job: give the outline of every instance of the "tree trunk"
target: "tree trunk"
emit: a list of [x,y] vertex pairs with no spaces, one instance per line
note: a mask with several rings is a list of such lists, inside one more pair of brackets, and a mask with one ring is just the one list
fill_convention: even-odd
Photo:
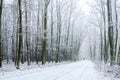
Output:
[[0,69],[2,66],[2,44],[1,35],[2,37],[1,33],[2,21],[2,10],[3,0],[1,0],[0,3]]
[[44,13],[44,37],[42,43],[42,64],[44,65],[46,62],[46,54],[47,50],[46,52],[47,42],[47,9],[49,4],[49,0],[45,0],[45,4]]
[[61,15],[60,4],[60,0],[56,0],[56,7],[57,11],[56,9],[57,13],[57,49],[56,58],[56,62],[59,62],[60,60],[60,48],[61,34]]
[[115,15],[116,23],[115,22],[116,26],[115,24],[116,28],[116,33],[115,37],[116,35],[115,40],[115,55],[116,53],[115,57],[116,55],[115,61],[116,65],[118,62],[117,58],[118,60],[118,55],[117,48],[119,47],[118,44],[118,16],[117,9],[116,0],[114,0]]
[[19,69],[20,67],[20,59],[21,55],[22,43],[22,13],[21,4],[21,0],[18,0],[19,12],[19,38],[18,49],[17,53],[18,51],[17,56],[17,63],[16,68]]
[[[53,23],[53,2],[51,1],[51,56],[53,56],[53,24],[55,24]],[[51,58],[52,58],[52,57]],[[53,59],[52,59],[53,60]]]
[[119,48],[118,57],[118,62],[120,66],[120,46],[119,44]]
[[113,35],[113,28],[112,15],[112,11],[111,0],[107,0],[107,4],[108,16],[108,34],[110,47],[110,61],[111,65],[113,65],[114,57],[114,48]]
[[40,0],[38,0],[38,8],[37,21],[37,35],[36,46],[35,59],[36,57],[35,61],[36,59],[36,64],[38,64],[38,57],[40,53],[39,54],[40,50],[40,37],[39,39],[40,35]]

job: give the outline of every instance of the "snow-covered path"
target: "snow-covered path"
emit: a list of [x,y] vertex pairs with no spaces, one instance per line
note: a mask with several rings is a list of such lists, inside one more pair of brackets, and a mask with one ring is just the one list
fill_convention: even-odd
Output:
[[9,73],[5,75],[1,76],[0,75],[0,80],[105,80],[104,77],[99,74],[95,68],[95,64],[90,61],[83,60],[83,61],[73,63],[65,64],[57,66],[49,67],[42,69],[27,71],[23,72],[22,74],[19,72],[12,72],[11,74]]

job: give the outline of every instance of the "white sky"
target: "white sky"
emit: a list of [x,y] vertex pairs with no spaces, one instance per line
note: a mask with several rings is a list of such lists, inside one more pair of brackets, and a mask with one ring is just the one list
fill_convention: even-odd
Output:
[[78,0],[78,7],[82,7],[81,8],[88,16],[90,9],[90,8],[88,4],[90,3],[88,1],[90,0]]

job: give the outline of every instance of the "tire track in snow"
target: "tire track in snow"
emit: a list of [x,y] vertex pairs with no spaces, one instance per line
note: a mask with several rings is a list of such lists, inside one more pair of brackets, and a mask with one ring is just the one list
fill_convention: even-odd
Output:
[[[48,68],[42,70],[42,68],[39,72],[39,70],[35,71],[29,73],[29,71],[24,73],[24,75],[18,75],[15,77],[16,76],[11,77],[5,76],[7,77],[1,80],[17,80],[15,79],[24,80],[103,80],[100,76],[99,78],[99,74],[98,74],[96,69],[95,68],[95,64],[90,61],[85,60],[83,61],[77,62],[63,65],[57,66],[52,67]],[[14,73],[13,75],[15,75]]]
[[[51,68],[63,66],[61,65],[67,65],[71,63],[64,63],[62,64],[56,64],[51,66],[47,66],[39,67],[36,69],[35,68],[26,70],[20,70],[9,72],[4,73],[0,75],[0,80],[8,79],[8,80],[13,77],[26,75],[33,74],[37,72],[42,72],[47,70],[51,70]],[[17,74],[14,74],[15,73]]]
[[[78,69],[81,69],[82,71],[80,71],[80,73],[78,73],[82,75],[82,74],[85,70],[87,68],[87,65],[82,65],[82,64],[79,64],[80,67],[78,68],[78,66],[76,67],[77,69],[73,69],[72,70],[70,69],[69,72],[67,72],[67,74],[59,75],[59,76],[57,76],[55,79],[52,80],[64,80],[65,79],[66,80],[66,78],[68,78],[67,80],[76,80],[76,76],[78,76],[78,75],[75,76],[75,75],[73,76],[73,73],[75,74],[74,72],[78,71]],[[72,64],[71,66],[73,66]],[[78,63],[77,63],[78,64]],[[69,78],[68,77],[69,77]],[[70,77],[71,77],[71,78]]]

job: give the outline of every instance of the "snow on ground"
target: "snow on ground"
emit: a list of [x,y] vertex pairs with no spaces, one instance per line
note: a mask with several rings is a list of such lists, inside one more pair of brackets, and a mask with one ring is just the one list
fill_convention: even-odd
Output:
[[119,78],[120,80],[120,66],[116,65],[112,66],[107,66],[106,71],[107,75],[106,73],[107,77],[108,75],[115,78]]
[[71,62],[64,62],[58,63],[52,62],[48,63],[48,62],[44,65],[43,66],[41,62],[40,61],[38,65],[37,66],[36,62],[32,62],[29,67],[27,64],[28,63],[20,64],[20,69],[19,70],[17,69],[16,68],[14,64],[14,62],[10,61],[9,61],[8,65],[5,60],[3,63],[3,66],[4,67],[0,68],[0,75],[3,74],[5,74],[7,72],[19,71],[23,71],[33,69],[40,68],[40,69],[53,66],[58,65],[70,63]]
[[[108,76],[111,77],[111,80],[116,80],[120,80],[120,66],[116,65],[110,66],[110,64],[104,64],[104,62],[100,64],[96,64],[99,66],[96,68],[99,68],[99,71],[103,73],[101,74],[104,74],[104,76]],[[118,78],[119,79],[117,79],[117,78]]]
[[[73,63],[63,64],[62,64],[58,66],[54,66],[43,68],[42,69],[38,68],[36,70],[36,68],[24,71],[21,71],[17,70],[19,71],[7,72],[6,74],[0,75],[0,80],[19,80],[17,79],[22,80],[115,80],[110,78],[109,77],[105,77],[104,74],[102,74],[96,69],[96,65],[90,61],[84,60],[82,61]],[[116,80],[118,79],[114,79]]]

